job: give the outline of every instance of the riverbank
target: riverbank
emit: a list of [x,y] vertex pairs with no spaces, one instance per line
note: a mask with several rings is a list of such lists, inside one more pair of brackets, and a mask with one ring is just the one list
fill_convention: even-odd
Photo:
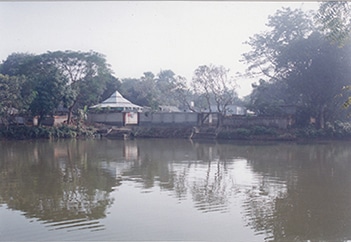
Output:
[[99,126],[74,126],[64,125],[52,127],[23,126],[6,126],[0,127],[0,139],[12,139],[16,140],[33,139],[49,139],[72,138],[92,138],[96,137],[117,138],[166,138],[197,139],[224,140],[249,140],[272,141],[292,141],[304,139],[351,139],[351,123],[346,123],[336,122],[333,124],[328,123],[324,129],[317,129],[312,126],[302,128],[280,129],[271,127],[259,126],[253,126],[248,128],[212,127],[194,127],[190,126],[168,127],[170,126],[146,127],[136,126],[119,128],[121,127]]
[[22,140],[31,139],[54,139],[67,138],[94,137],[96,130],[95,128],[87,126],[81,127],[66,125],[55,126],[51,127],[43,126],[38,126],[15,125],[13,126],[4,126],[0,127],[0,139]]

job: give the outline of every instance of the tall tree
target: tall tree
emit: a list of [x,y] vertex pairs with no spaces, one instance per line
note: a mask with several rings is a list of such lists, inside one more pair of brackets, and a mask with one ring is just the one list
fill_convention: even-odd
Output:
[[191,83],[194,92],[200,94],[204,96],[206,101],[208,110],[211,112],[212,100],[213,100],[216,107],[216,111],[221,113],[225,115],[227,111],[228,106],[234,102],[238,98],[235,89],[236,85],[234,80],[230,77],[228,75],[229,70],[222,66],[216,66],[212,65],[208,66],[204,65],[199,67],[194,71],[194,76]]
[[332,112],[336,109],[342,108],[334,105],[343,87],[350,84],[351,68],[351,45],[346,45],[341,49],[327,41],[320,33],[313,33],[309,38],[291,43],[284,54],[280,57],[286,60],[285,65],[291,68],[286,78],[291,91],[299,95],[301,103],[310,110],[311,114],[316,117],[318,126],[323,128],[326,121],[328,112]]
[[[328,39],[337,44],[341,47],[350,40],[351,28],[351,9],[349,3],[346,1],[327,1],[320,4],[318,12],[315,17],[316,21],[321,25],[321,29]],[[346,99],[343,104],[345,108],[351,107],[351,96],[349,95]],[[340,94],[345,96],[345,92],[349,92],[351,90],[351,86],[345,86],[343,89],[344,92]]]
[[278,57],[285,47],[289,45],[291,41],[304,38],[310,35],[314,28],[311,19],[309,15],[300,10],[292,10],[289,8],[283,8],[277,11],[275,15],[269,16],[267,25],[271,30],[258,34],[256,34],[244,43],[250,45],[252,50],[243,54],[244,62],[248,65],[247,74],[251,76],[258,76],[269,81],[279,80],[286,73],[287,69],[284,69],[279,66]]
[[[268,82],[286,82],[288,86],[287,91],[292,93],[296,97],[295,104],[308,112],[317,119],[317,122],[320,127],[324,126],[327,111],[337,108],[333,105],[335,97],[339,94],[342,87],[348,83],[350,60],[349,47],[340,49],[332,45],[312,26],[306,24],[311,22],[310,16],[304,14],[298,10],[283,9],[283,11],[278,11],[276,15],[270,18],[270,26],[272,30],[261,35],[257,35],[248,42],[254,50],[243,55],[249,66],[248,71],[259,70],[268,77]],[[294,25],[287,28],[286,23],[290,22]]]
[[10,76],[14,80],[19,77],[24,77],[20,89],[21,105],[20,109],[25,110],[38,117],[38,124],[40,125],[44,117],[48,115],[52,115],[54,111],[61,101],[64,94],[64,88],[66,84],[66,80],[57,67],[51,63],[42,55],[34,55],[30,54],[14,53],[7,58],[3,63],[1,67],[1,72]]
[[176,79],[177,77],[175,73],[171,70],[162,70],[157,74],[156,81],[156,86],[158,103],[161,105],[164,105],[179,106],[179,101],[174,97],[173,92],[176,86]]
[[39,77],[36,81],[38,85],[35,89],[34,98],[30,105],[29,109],[34,116],[38,116],[38,125],[40,126],[44,117],[48,115],[52,116],[59,105],[63,95],[64,95],[63,90],[64,90],[65,82],[57,73],[51,73],[50,76],[43,75]]
[[[69,110],[68,123],[70,123],[72,116],[72,112],[80,108],[98,103],[102,98],[110,95],[117,89],[120,84],[119,80],[112,76],[112,72],[107,64],[104,56],[98,53],[92,51],[88,52],[58,51],[38,55],[15,53],[9,56],[2,64],[0,69],[1,73],[12,76],[24,75],[28,81],[24,82],[21,94],[23,98],[29,100],[28,105],[33,99],[36,94],[36,103],[44,102],[38,99],[38,87],[42,94],[53,90],[43,90],[44,87],[53,88],[46,85],[38,86],[38,83],[44,84],[46,79],[48,83],[61,80],[65,80],[64,94],[61,101]],[[37,109],[39,106],[33,103],[30,109]],[[51,71],[52,79],[46,74]],[[46,95],[40,95],[42,99]]]
[[[196,112],[195,106],[195,103],[198,99],[198,97],[188,85],[186,78],[181,76],[176,76],[175,79],[174,85],[175,85],[171,93],[175,99],[179,101],[179,107],[184,110],[189,110],[193,112]],[[200,106],[197,102],[196,106]]]
[[112,72],[109,67],[104,56],[102,54],[92,51],[88,52],[60,51],[50,52],[43,55],[47,62],[51,63],[59,69],[61,73],[68,81],[68,85],[66,94],[68,95],[65,99],[66,103],[64,104],[68,107],[69,113],[67,122],[71,123],[72,112],[78,108],[81,108],[87,105],[90,105],[99,101],[101,96],[106,88],[106,83],[111,77]]

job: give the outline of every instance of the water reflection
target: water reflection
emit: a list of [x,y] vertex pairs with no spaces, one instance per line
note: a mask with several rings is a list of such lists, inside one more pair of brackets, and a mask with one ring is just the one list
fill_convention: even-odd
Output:
[[28,143],[18,142],[2,143],[1,148],[2,159],[0,165],[0,203],[6,203],[9,209],[20,210],[28,218],[35,218],[44,222],[49,229],[65,229],[69,230],[80,229],[98,230],[103,229],[98,220],[104,217],[106,209],[114,200],[108,196],[116,182],[114,177],[100,167],[99,164],[92,162],[87,157],[85,147],[81,146],[79,142],[72,141],[70,142],[34,142]]
[[[350,174],[351,168],[351,158],[350,143],[334,142],[329,144],[309,145],[259,146],[251,147],[252,151],[247,157],[254,172],[262,177],[262,183],[260,187],[249,190],[245,205],[250,226],[259,231],[263,231],[270,235],[269,239],[276,241],[343,241],[351,239],[351,178]],[[287,187],[285,193],[276,186],[283,182]]]
[[[105,230],[107,225],[101,221],[108,216],[118,216],[107,212],[109,208],[123,198],[117,196],[119,187],[132,184],[131,189],[140,189],[140,194],[155,193],[155,188],[177,200],[180,206],[187,201],[191,201],[193,210],[205,216],[212,214],[227,214],[229,218],[234,209],[240,207],[242,218],[230,218],[242,221],[258,235],[264,235],[267,241],[342,241],[351,239],[351,157],[350,142],[331,142],[323,144],[293,144],[289,143],[275,144],[217,143],[194,143],[187,140],[154,140],[79,140],[50,142],[46,141],[26,143],[22,142],[2,142],[0,149],[0,203],[6,204],[9,209],[22,211],[26,217],[38,219],[49,230],[73,231],[78,230],[98,231]],[[196,212],[189,212],[189,216],[195,216]],[[223,220],[223,224],[232,222]]]

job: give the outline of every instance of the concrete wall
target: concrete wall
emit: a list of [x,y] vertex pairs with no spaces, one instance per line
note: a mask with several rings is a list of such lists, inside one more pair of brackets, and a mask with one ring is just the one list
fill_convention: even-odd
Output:
[[286,129],[290,126],[292,125],[292,120],[287,117],[260,117],[252,116],[254,117],[246,116],[234,116],[230,117],[226,117],[222,119],[222,125],[225,126],[235,128],[245,127],[258,126],[262,126],[273,127],[281,129]]
[[[158,112],[154,113],[142,112],[138,114],[138,126],[165,126],[169,125],[174,126],[195,126],[202,125],[216,125],[218,121],[224,126],[235,128],[257,126],[264,126],[285,129],[292,125],[292,120],[287,117],[267,117],[245,116],[240,116],[218,117],[219,114],[211,114],[211,119],[208,114],[204,113],[200,114],[191,112]],[[88,121],[91,123],[102,123],[110,125],[124,126],[124,118],[125,113],[100,113],[98,114],[92,113],[88,115]]]
[[197,125],[198,121],[198,114],[196,113],[184,112],[175,112],[167,113],[159,112],[157,113],[139,113],[139,126],[148,125]]
[[[138,115],[138,123],[134,123],[140,126],[159,125],[192,125],[194,126],[198,124],[198,113],[176,112],[167,113],[165,112],[159,112],[153,113],[143,112],[141,113],[137,113],[134,115]],[[102,123],[110,125],[115,125],[122,126],[124,123],[124,118],[125,113],[115,112],[117,113],[88,113],[88,122],[93,123]]]
[[123,119],[124,113],[118,112],[114,112],[116,113],[88,113],[88,122],[91,123],[102,123],[110,125],[114,125],[121,126],[123,125]]

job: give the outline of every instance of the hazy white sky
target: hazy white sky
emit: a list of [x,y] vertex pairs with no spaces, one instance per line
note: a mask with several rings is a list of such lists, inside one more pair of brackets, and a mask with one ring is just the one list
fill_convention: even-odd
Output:
[[[85,1],[72,2],[68,1],[48,2],[36,2],[0,2],[0,61],[5,60],[9,54],[16,52],[25,52],[39,54],[48,51],[64,50],[83,51],[93,50],[104,54],[116,77],[120,78],[131,77],[139,78],[147,71],[152,71],[155,75],[161,70],[170,69],[178,75],[184,76],[190,81],[194,70],[199,66],[207,64],[222,65],[230,69],[233,76],[238,72],[243,72],[246,66],[239,62],[242,54],[249,50],[249,46],[242,44],[251,36],[264,30],[268,15],[273,15],[275,11],[283,7],[301,8],[302,10],[317,9],[317,2],[251,2],[223,1],[219,2],[199,1],[109,1],[105,2],[97,1]],[[238,91],[240,95],[247,95],[250,90],[250,82],[236,78],[240,87]]]

